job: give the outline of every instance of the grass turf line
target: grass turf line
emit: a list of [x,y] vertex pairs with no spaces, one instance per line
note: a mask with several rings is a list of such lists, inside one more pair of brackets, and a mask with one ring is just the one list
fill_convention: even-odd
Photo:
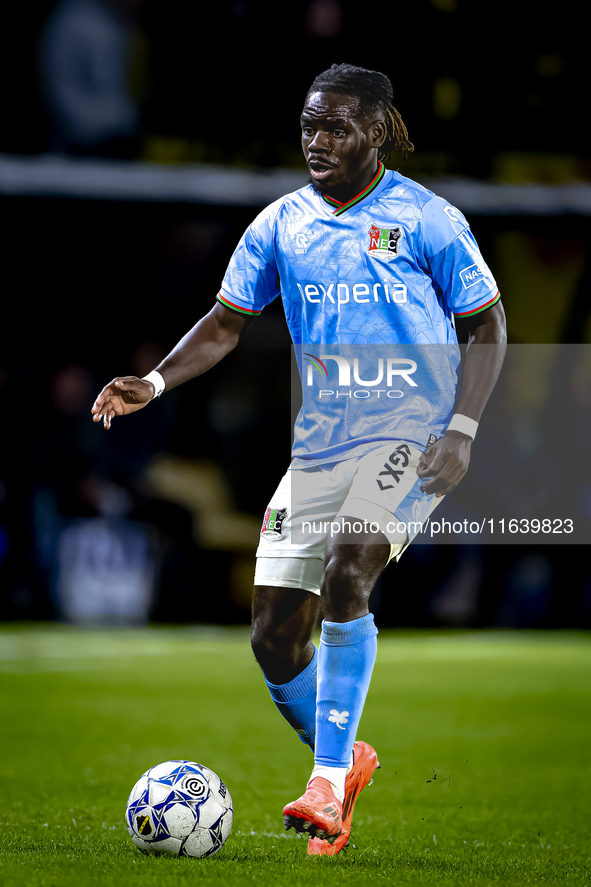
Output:
[[[591,635],[580,633],[380,633],[378,660],[359,735],[376,746],[383,766],[356,806],[351,848],[334,859],[308,859],[305,840],[282,830],[282,805],[300,794],[311,769],[311,755],[279,716],[268,696],[243,629],[149,629],[137,631],[79,631],[61,626],[11,627],[0,629],[1,773],[0,884],[37,887],[140,884],[144,887],[193,884],[307,885],[317,876],[323,885],[374,883],[461,884],[589,883],[588,826],[591,795],[590,751]],[[122,816],[131,785],[146,768],[170,758],[191,758],[212,767],[227,783],[235,804],[234,831],[219,855],[208,860],[144,857],[130,843]]]

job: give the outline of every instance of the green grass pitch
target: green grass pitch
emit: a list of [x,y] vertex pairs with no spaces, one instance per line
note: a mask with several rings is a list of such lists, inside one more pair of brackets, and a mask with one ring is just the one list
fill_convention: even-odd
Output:
[[[230,885],[468,884],[590,883],[591,635],[580,633],[381,632],[375,672],[359,735],[376,746],[383,767],[357,803],[351,847],[335,858],[307,858],[305,840],[282,828],[281,807],[302,792],[311,767],[311,755],[276,712],[250,653],[246,630],[205,628],[84,631],[53,625],[0,628],[0,844],[0,884],[38,887]],[[234,831],[219,855],[206,860],[141,855],[131,844],[122,818],[128,793],[139,775],[151,765],[173,758],[193,759],[212,767],[228,784],[235,806]]]

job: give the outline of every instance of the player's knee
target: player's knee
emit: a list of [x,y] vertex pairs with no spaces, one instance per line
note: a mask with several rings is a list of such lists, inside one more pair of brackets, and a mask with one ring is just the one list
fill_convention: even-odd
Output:
[[264,619],[259,617],[253,616],[250,639],[251,647],[256,659],[260,663],[276,652],[278,645],[278,639]]
[[276,629],[269,630],[269,626],[255,621],[252,626],[251,639],[251,646],[255,657],[267,680],[279,685],[287,683],[297,676],[308,664],[313,654],[313,647],[310,641],[304,644],[301,639],[287,632]]
[[338,546],[327,553],[323,581],[323,593],[332,593],[340,589],[353,593],[364,586],[367,578],[360,563],[348,549],[348,546]]
[[274,623],[263,614],[258,616],[253,615],[251,630],[251,648],[258,663],[266,674],[273,672],[280,663],[296,663],[301,654],[301,650],[298,637],[281,625]]
[[318,595],[291,588],[255,586],[252,611],[251,645],[255,656],[267,676],[274,682],[281,683],[269,676],[269,668],[274,673],[278,670],[296,673],[309,661],[312,648],[310,640],[311,635],[317,621],[320,599]]
[[376,581],[383,569],[387,560],[389,549],[388,545],[359,546],[344,544],[336,544],[328,548],[322,587],[322,596],[326,618],[330,621],[348,621],[366,613],[368,600]]
[[327,557],[322,587],[322,595],[326,616],[331,621],[347,621],[351,618],[355,618],[358,611],[365,610],[371,587],[368,589],[367,578],[362,574],[360,566],[348,552],[341,551],[339,547],[335,547]]

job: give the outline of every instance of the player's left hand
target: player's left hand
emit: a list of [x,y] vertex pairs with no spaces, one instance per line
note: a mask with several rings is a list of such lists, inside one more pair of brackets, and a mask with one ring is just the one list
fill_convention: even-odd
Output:
[[453,490],[464,476],[469,466],[472,439],[458,431],[448,431],[432,445],[421,455],[417,468],[417,475],[422,478],[432,478],[420,487],[421,491],[430,494],[434,494],[438,499]]

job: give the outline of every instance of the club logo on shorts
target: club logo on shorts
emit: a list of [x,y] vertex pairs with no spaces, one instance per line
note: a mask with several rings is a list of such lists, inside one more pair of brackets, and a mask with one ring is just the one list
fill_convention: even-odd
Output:
[[283,525],[287,515],[287,508],[280,509],[268,507],[266,510],[261,531],[261,535],[268,539],[279,539],[283,537]]
[[368,230],[369,238],[369,243],[368,254],[374,256],[384,258],[395,258],[398,254],[398,248],[402,235],[402,230],[400,227],[386,228],[380,228],[372,224]]

